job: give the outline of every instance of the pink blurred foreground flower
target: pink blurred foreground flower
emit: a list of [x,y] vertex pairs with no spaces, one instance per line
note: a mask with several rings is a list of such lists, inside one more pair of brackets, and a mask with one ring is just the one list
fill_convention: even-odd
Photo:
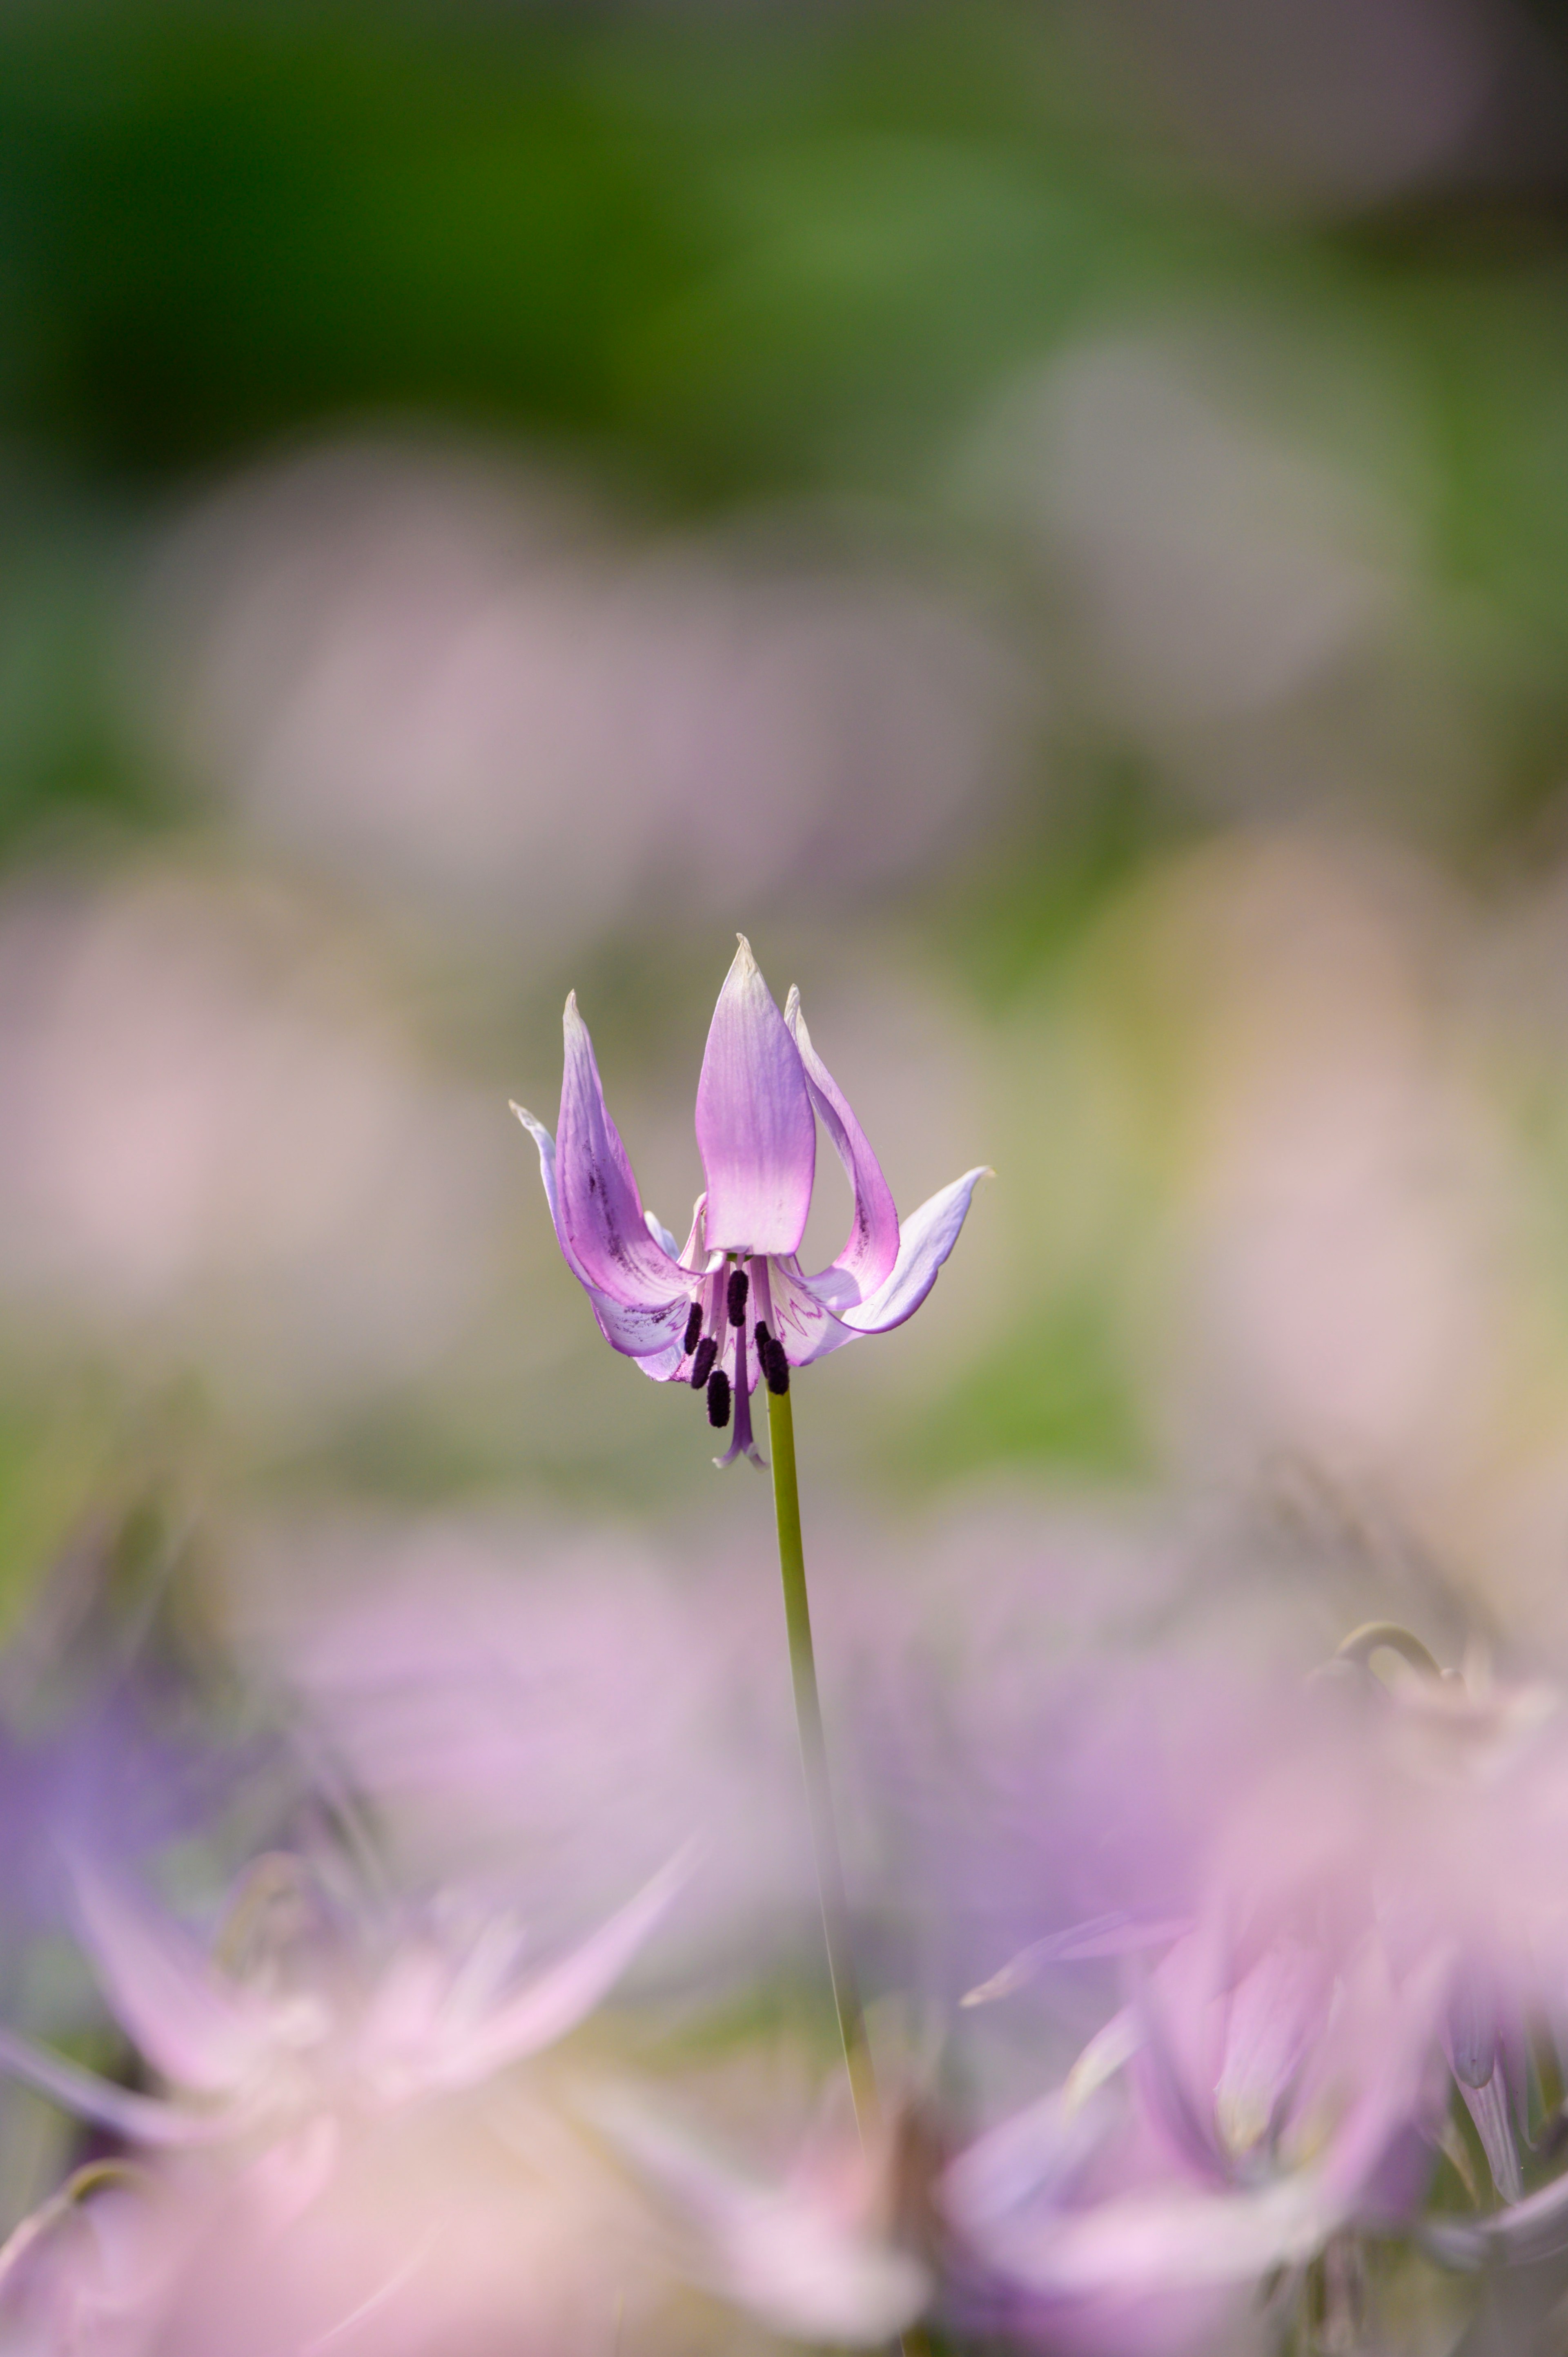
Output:
[[[751,1435],[750,1395],[758,1379],[778,1394],[788,1390],[789,1366],[803,1366],[864,1334],[883,1332],[904,1322],[923,1302],[957,1238],[983,1165],[937,1192],[901,1226],[888,1186],[847,1102],[814,1049],[794,989],[781,1017],[743,935],[713,1016],[697,1091],[695,1126],[706,1179],[684,1247],[642,1205],[634,1174],[607,1107],[589,1035],[570,996],[564,1012],[565,1067],[557,1137],[519,1105],[513,1108],[536,1142],[553,1220],[567,1265],[587,1292],[602,1333],[652,1378],[705,1391],[711,1424],[726,1427],[734,1401],[736,1434],[724,1465],[745,1454],[760,1464]],[[808,1277],[796,1259],[813,1193],[818,1120],[831,1137],[854,1189],[854,1221],[844,1247],[831,1266]]]
[[341,2116],[373,2117],[424,2098],[473,2087],[561,2040],[598,2005],[628,1965],[689,1872],[689,1858],[678,1857],[573,1952],[527,1976],[518,1971],[519,1932],[502,1923],[415,1926],[388,1940],[366,1942],[363,1926],[339,1921],[295,1859],[263,1859],[234,1912],[258,1911],[263,1927],[246,1971],[228,1970],[175,1920],[126,1886],[78,1860],[73,1876],[81,1936],[113,2012],[171,2095],[134,2093],[0,2029],[0,2068],[135,2146],[157,2147],[272,2141],[324,2122],[333,2142]]

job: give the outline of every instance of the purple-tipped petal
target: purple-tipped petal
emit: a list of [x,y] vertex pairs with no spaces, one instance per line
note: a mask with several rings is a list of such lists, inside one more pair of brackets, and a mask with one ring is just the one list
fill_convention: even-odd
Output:
[[637,1360],[643,1371],[655,1380],[670,1380],[680,1365],[681,1344],[691,1288],[682,1283],[678,1271],[671,1270],[671,1286],[661,1298],[651,1303],[626,1304],[596,1287],[584,1272],[563,1230],[559,1207],[556,1146],[549,1132],[525,1109],[514,1103],[510,1107],[535,1142],[539,1154],[542,1181],[556,1233],[568,1266],[586,1291],[602,1335],[619,1351]]
[[881,1333],[907,1320],[926,1298],[963,1224],[976,1183],[992,1172],[982,1165],[927,1200],[904,1222],[897,1263],[885,1283],[868,1300],[837,1313],[852,1333]]
[[680,1286],[680,1275],[661,1244],[649,1232],[636,1180],[606,1103],[588,1030],[578,1013],[574,994],[567,999],[564,1019],[565,1060],[560,1119],[556,1140],[557,1230],[575,1274],[611,1299],[630,1308],[663,1308]]
[[878,1163],[849,1104],[813,1047],[802,1011],[798,989],[790,987],[784,1018],[799,1050],[811,1103],[833,1144],[854,1190],[854,1218],[848,1239],[832,1265],[855,1288],[844,1299],[862,1302],[886,1281],[896,1265],[899,1243],[899,1223],[893,1198]]
[[815,1174],[815,1122],[801,1057],[756,963],[748,942],[740,935],[739,948],[721,991],[711,1025],[697,1091],[695,1128],[707,1181],[706,1237],[710,1250],[792,1254],[804,1231]]

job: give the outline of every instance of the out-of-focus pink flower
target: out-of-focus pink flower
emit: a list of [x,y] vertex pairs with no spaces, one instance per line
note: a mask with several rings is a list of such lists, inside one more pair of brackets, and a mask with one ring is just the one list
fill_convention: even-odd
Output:
[[[1497,2217],[1434,2229],[1434,2246],[1464,2264],[1507,2247],[1513,2220],[1521,2246],[1537,2253],[1568,2244],[1568,2188],[1518,2203],[1525,2122],[1521,2059],[1528,2020],[1561,2018],[1568,1905],[1560,1857],[1568,1818],[1568,1745],[1554,1698],[1527,1690],[1487,1692],[1484,1677],[1408,1674],[1385,1691],[1361,1663],[1388,1641],[1374,1629],[1294,1710],[1281,1703],[1273,1738],[1259,1745],[1248,1781],[1213,1795],[1187,1926],[1153,1967],[1135,1963],[1125,2005],[1095,2035],[1058,2091],[983,2136],[950,2170],[947,2213],[998,2306],[1030,2317],[1029,2330],[1097,2346],[1131,2298],[1140,2304],[1139,2346],[1180,2348],[1205,2328],[1200,2298],[1246,2293],[1280,2271],[1299,2271],[1342,2234],[1411,2229],[1434,2168],[1454,2079],[1470,2108],[1506,2207]],[[1127,1921],[1114,1941],[1134,1958],[1170,1929]],[[1058,1938],[1019,1964],[1052,1971],[1079,1951]],[[1024,1985],[1022,1969],[998,1977],[997,1996]]]
[[[112,2007],[167,2094],[136,2094],[10,2035],[0,2035],[0,2066],[123,2140],[145,2161],[128,2195],[94,2196],[69,2248],[55,2231],[70,2205],[50,2204],[32,2223],[52,2250],[17,2270],[16,2298],[62,2330],[79,2323],[93,2357],[140,2348],[274,2352],[365,2330],[365,2346],[401,2352],[459,2343],[481,2349],[591,2344],[614,2325],[611,2233],[627,2233],[633,2204],[618,2195],[539,2060],[599,2004],[668,1904],[687,1869],[677,1860],[606,1924],[557,1963],[523,1967],[517,1924],[451,1896],[421,1914],[362,1898],[355,1904],[300,1860],[281,1856],[261,1861],[236,1897],[216,1952],[209,1953],[175,1921],[88,1864],[75,1867],[81,1930]],[[77,2246],[99,2222],[116,2226],[121,2258],[106,2292]]]
[[593,2009],[620,1975],[685,1876],[684,1863],[673,1863],[576,1950],[541,1972],[519,1971],[520,1930],[503,1921],[436,1918],[373,1941],[285,1857],[266,1862],[235,1910],[260,1919],[242,1970],[231,1970],[204,1952],[177,1921],[83,1860],[74,1871],[81,1929],[106,1996],[152,2070],[172,2089],[168,2101],[128,2093],[11,2036],[0,2036],[0,2065],[136,2143],[170,2146],[273,2140],[321,2127],[328,2153],[343,2115],[371,2115],[420,2099],[472,2086],[558,2040]]
[[[514,1108],[536,1142],[550,1212],[568,1265],[588,1294],[604,1337],[655,1379],[706,1390],[710,1423],[723,1429],[735,1408],[735,1438],[723,1464],[745,1455],[760,1463],[751,1435],[750,1395],[758,1380],[784,1393],[790,1366],[803,1366],[864,1334],[887,1331],[920,1307],[958,1236],[983,1166],[932,1196],[901,1228],[886,1182],[850,1107],[812,1046],[794,989],[781,1017],[743,935],[713,1017],[696,1094],[696,1127],[706,1182],[684,1247],[642,1205],[635,1178],[607,1106],[588,1032],[571,996],[564,1009],[565,1071],[557,1138],[521,1107]],[[796,1258],[811,1200],[819,1119],[832,1139],[854,1191],[854,1222],[843,1251],[827,1269],[807,1277]]]
[[324,1411],[417,1376],[474,1330],[503,1254],[495,1179],[495,1123],[466,1092],[434,1074],[369,948],[282,884],[152,866],[95,891],[21,885],[0,906],[0,1093],[5,1104],[6,1151],[0,1160],[0,1297],[7,1304],[6,1354],[110,1353],[144,1383],[199,1366],[222,1408],[271,1428],[317,1428]]
[[329,446],[235,479],[175,532],[152,593],[156,728],[188,773],[238,810],[256,835],[381,888],[504,928],[508,956],[544,961],[649,909],[710,912],[779,890],[852,895],[931,866],[1010,789],[1035,699],[1031,680],[977,603],[933,571],[795,516],[782,529],[636,540],[547,473],[477,452],[386,442]]

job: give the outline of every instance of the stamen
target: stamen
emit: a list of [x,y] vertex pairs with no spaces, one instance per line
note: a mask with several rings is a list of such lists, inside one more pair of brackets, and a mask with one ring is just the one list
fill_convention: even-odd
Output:
[[700,1391],[706,1385],[717,1354],[717,1340],[713,1335],[703,1337],[697,1347],[690,1378],[691,1388]]
[[695,1350],[702,1329],[703,1318],[701,1303],[694,1299],[691,1305],[682,1346],[683,1354],[689,1355]]
[[731,1327],[738,1328],[744,1325],[749,1287],[748,1273],[743,1268],[737,1267],[731,1271],[728,1280],[726,1302],[728,1321]]
[[729,1424],[731,1405],[731,1388],[729,1376],[723,1368],[715,1368],[707,1380],[707,1408],[710,1426],[716,1429],[724,1429]]
[[782,1343],[771,1335],[766,1320],[758,1320],[755,1329],[755,1338],[761,1372],[770,1392],[780,1397],[788,1393],[789,1372],[789,1362]]

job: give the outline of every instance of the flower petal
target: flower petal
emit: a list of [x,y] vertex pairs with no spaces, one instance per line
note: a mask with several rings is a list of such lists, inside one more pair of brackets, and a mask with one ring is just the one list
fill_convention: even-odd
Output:
[[100,1983],[116,2016],[155,2069],[177,2086],[206,2093],[232,2090],[271,2042],[266,2010],[224,1982],[181,1925],[79,1859],[72,1862],[71,1881],[78,1919]]
[[848,1239],[832,1265],[854,1281],[855,1300],[864,1300],[886,1280],[896,1265],[899,1241],[899,1223],[893,1198],[881,1169],[846,1099],[814,1049],[802,1011],[798,989],[790,987],[784,1018],[799,1049],[811,1104],[831,1137],[854,1192],[854,1220]]
[[815,1121],[800,1055],[756,963],[748,942],[740,935],[739,947],[721,991],[711,1025],[697,1091],[695,1127],[707,1182],[706,1238],[710,1250],[792,1254],[800,1241],[810,1204],[815,1165]]
[[40,2092],[81,2119],[89,2120],[133,2144],[154,2147],[182,2147],[213,2140],[230,2131],[230,2122],[221,2115],[197,2115],[160,2099],[134,2093],[0,2028],[0,2069]]
[[648,1232],[638,1187],[618,1132],[607,1112],[589,1033],[577,1010],[574,993],[567,1000],[564,1018],[565,1060],[555,1156],[557,1231],[574,1271],[586,1283],[628,1308],[664,1307],[681,1286],[680,1274],[660,1243]]
[[872,2200],[819,2164],[815,2181],[800,2168],[781,2183],[758,2182],[679,2123],[660,2116],[634,2094],[607,2088],[595,2091],[582,2106],[688,2226],[691,2241],[685,2261],[698,2279],[790,2340],[859,2345],[885,2343],[911,2323],[929,2296],[929,2281],[918,2262],[875,2233]]
[[806,1280],[794,1259],[773,1258],[767,1263],[771,1329],[783,1345],[789,1362],[797,1368],[810,1363],[855,1338],[820,1295],[815,1280]]
[[[533,1138],[540,1157],[542,1177],[557,1237],[569,1267],[586,1291],[602,1334],[616,1350],[637,1360],[643,1371],[655,1380],[671,1380],[682,1361],[681,1344],[691,1291],[689,1283],[650,1304],[627,1305],[602,1291],[586,1276],[563,1232],[559,1210],[555,1145],[549,1132],[525,1109],[514,1103],[510,1108]],[[671,1282],[681,1284],[677,1272]]]
[[866,1301],[836,1313],[852,1333],[877,1333],[888,1330],[908,1319],[926,1298],[963,1224],[974,1188],[981,1178],[994,1174],[981,1165],[927,1200],[903,1224],[897,1259],[888,1278]]
[[432,2063],[428,2083],[450,2089],[474,2085],[511,2062],[548,2046],[565,2035],[599,2003],[623,1973],[691,1874],[695,1862],[695,1846],[689,1842],[644,1888],[574,1952],[541,1974]]

